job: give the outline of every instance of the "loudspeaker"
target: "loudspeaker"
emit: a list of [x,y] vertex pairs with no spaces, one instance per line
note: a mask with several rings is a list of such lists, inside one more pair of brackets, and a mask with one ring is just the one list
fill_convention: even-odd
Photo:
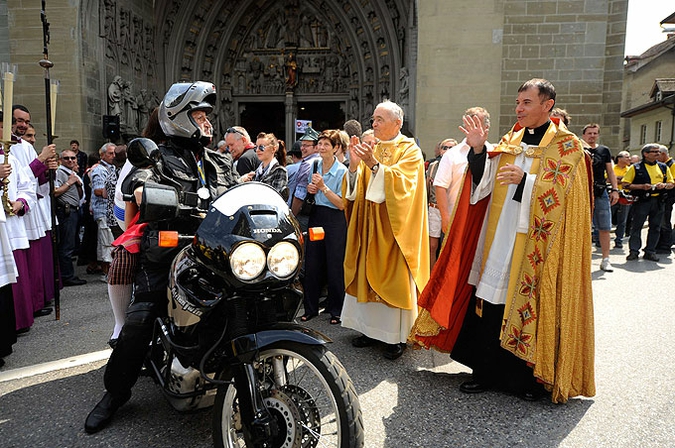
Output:
[[120,137],[120,117],[117,115],[103,115],[103,123],[102,128],[103,136],[108,139],[112,142],[116,142]]

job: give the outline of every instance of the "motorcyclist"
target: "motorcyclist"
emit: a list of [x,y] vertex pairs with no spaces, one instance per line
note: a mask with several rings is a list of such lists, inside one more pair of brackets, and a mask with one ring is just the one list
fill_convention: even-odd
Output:
[[[171,261],[180,248],[167,249],[157,246],[159,230],[174,230],[184,234],[194,234],[200,222],[196,217],[179,217],[170,221],[150,222],[145,230],[141,241],[139,267],[134,283],[133,299],[127,311],[125,323],[107,365],[104,377],[105,395],[89,414],[85,422],[85,432],[96,433],[107,425],[119,407],[129,400],[132,388],[139,376],[152,334],[155,318],[166,313],[168,275]],[[205,149],[212,137],[212,126],[207,116],[213,109],[216,99],[215,85],[200,81],[192,83],[176,83],[168,91],[159,107],[159,123],[168,139],[159,145],[160,162],[157,166],[163,175],[154,172],[148,176],[139,176],[137,182],[131,186],[136,200],[140,201],[145,180],[170,185],[184,192],[186,198],[202,208],[206,208],[211,200],[231,186],[235,182],[230,174],[223,171],[219,153]]]

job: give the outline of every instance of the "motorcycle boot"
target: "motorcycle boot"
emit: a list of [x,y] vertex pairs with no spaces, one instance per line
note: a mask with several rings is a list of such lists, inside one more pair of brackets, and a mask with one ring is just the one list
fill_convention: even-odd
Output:
[[115,413],[131,396],[131,389],[137,380],[146,354],[148,345],[152,337],[153,324],[156,313],[154,304],[150,302],[132,303],[128,308],[125,324],[118,338],[118,342],[109,359],[104,376],[104,382],[107,392],[85,419],[85,431],[90,434],[98,432],[107,426]]
[[86,418],[85,425],[85,431],[90,434],[96,433],[106,427],[112,418],[117,409],[127,402],[131,396],[131,392],[130,391],[122,395],[114,395],[109,392],[106,392],[103,397]]

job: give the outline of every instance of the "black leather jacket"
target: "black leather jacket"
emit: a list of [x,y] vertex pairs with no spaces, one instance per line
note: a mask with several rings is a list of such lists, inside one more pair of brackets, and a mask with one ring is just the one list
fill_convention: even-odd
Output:
[[[123,184],[122,191],[126,194],[132,194],[136,188],[143,185],[147,182],[154,182],[172,186],[181,192],[192,193],[191,197],[197,205],[199,201],[196,196],[198,189],[202,187],[197,164],[198,158],[202,159],[206,185],[209,191],[210,199],[199,203],[202,209],[206,209],[211,201],[237,183],[233,173],[232,160],[230,155],[204,148],[198,143],[191,139],[177,138],[172,138],[158,146],[161,156],[161,172],[169,181],[163,179],[152,170],[137,170],[126,178]],[[191,233],[195,231],[200,221],[194,218],[186,217],[180,217],[173,221],[157,223],[150,223],[149,227],[159,230],[176,230],[182,233]]]

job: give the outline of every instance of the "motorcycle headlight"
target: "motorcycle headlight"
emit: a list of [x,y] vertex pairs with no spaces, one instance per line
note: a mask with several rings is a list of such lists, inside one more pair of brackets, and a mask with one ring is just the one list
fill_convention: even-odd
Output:
[[259,245],[252,243],[245,243],[238,246],[230,255],[230,264],[233,274],[239,279],[243,281],[249,281],[259,276],[264,271],[266,259],[263,249]]
[[270,271],[278,278],[283,279],[290,277],[296,270],[299,264],[300,256],[297,247],[290,242],[284,241],[276,244],[269,252],[267,258],[267,264]]

